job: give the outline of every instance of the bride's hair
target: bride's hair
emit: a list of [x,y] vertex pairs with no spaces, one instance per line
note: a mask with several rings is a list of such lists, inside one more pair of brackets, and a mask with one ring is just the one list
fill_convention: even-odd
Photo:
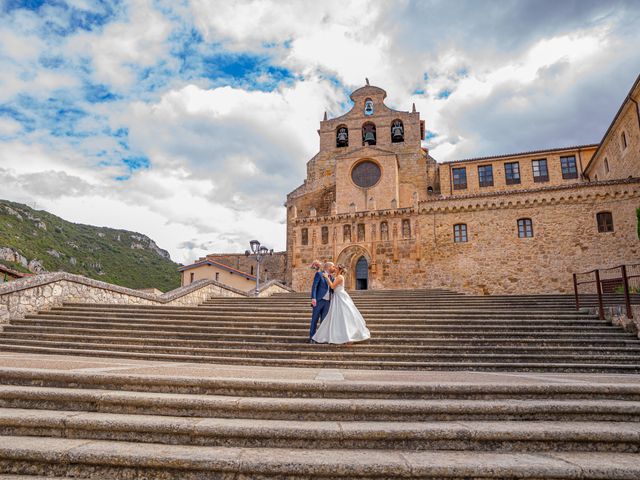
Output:
[[339,268],[340,273],[345,273],[345,275],[348,271],[348,270],[347,266],[341,263],[337,265],[338,270]]

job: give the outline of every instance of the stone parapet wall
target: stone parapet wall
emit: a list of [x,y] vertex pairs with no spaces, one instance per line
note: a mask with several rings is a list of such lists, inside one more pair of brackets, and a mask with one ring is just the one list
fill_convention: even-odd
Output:
[[271,296],[275,294],[290,293],[295,291],[291,288],[276,280],[272,280],[260,286],[258,297],[267,297]]
[[61,305],[66,302],[115,304],[184,306],[197,305],[212,297],[245,297],[246,293],[211,280],[203,280],[171,291],[159,296],[63,272],[36,276],[0,285],[0,323],[5,323],[11,318],[22,318],[27,314]]
[[640,339],[640,305],[633,305],[631,306],[633,318],[629,319],[626,315],[626,310],[624,305],[620,305],[613,307],[605,307],[605,316],[610,319],[614,325],[622,326],[625,330],[639,337]]

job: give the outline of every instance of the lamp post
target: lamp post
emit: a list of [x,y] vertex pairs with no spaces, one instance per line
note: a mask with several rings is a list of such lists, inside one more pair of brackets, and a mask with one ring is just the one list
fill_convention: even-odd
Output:
[[250,246],[251,250],[246,250],[244,255],[248,257],[254,255],[257,263],[256,274],[256,284],[255,295],[257,296],[259,293],[260,271],[260,267],[261,263],[267,255],[273,255],[273,249],[269,249],[261,244],[258,240],[250,240]]

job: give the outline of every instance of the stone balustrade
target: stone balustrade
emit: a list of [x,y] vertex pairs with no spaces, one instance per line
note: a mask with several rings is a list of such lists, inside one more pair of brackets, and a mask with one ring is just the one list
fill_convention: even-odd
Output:
[[[10,319],[21,318],[28,314],[58,306],[66,302],[114,304],[185,306],[200,304],[211,297],[246,297],[254,295],[212,280],[201,280],[160,295],[140,291],[64,272],[57,272],[30,277],[0,285],[0,324],[7,323]],[[258,295],[262,297],[278,293],[285,293],[292,290],[276,281],[272,281],[263,285]]]

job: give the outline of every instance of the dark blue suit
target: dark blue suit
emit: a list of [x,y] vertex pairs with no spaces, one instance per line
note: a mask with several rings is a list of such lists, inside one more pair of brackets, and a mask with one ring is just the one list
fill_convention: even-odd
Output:
[[323,298],[330,290],[329,285],[322,272],[319,271],[315,273],[311,291],[311,300],[316,299],[316,306],[313,307],[309,338],[311,339],[315,333],[318,325],[318,320],[324,320],[329,310],[330,302],[329,300],[324,300]]

